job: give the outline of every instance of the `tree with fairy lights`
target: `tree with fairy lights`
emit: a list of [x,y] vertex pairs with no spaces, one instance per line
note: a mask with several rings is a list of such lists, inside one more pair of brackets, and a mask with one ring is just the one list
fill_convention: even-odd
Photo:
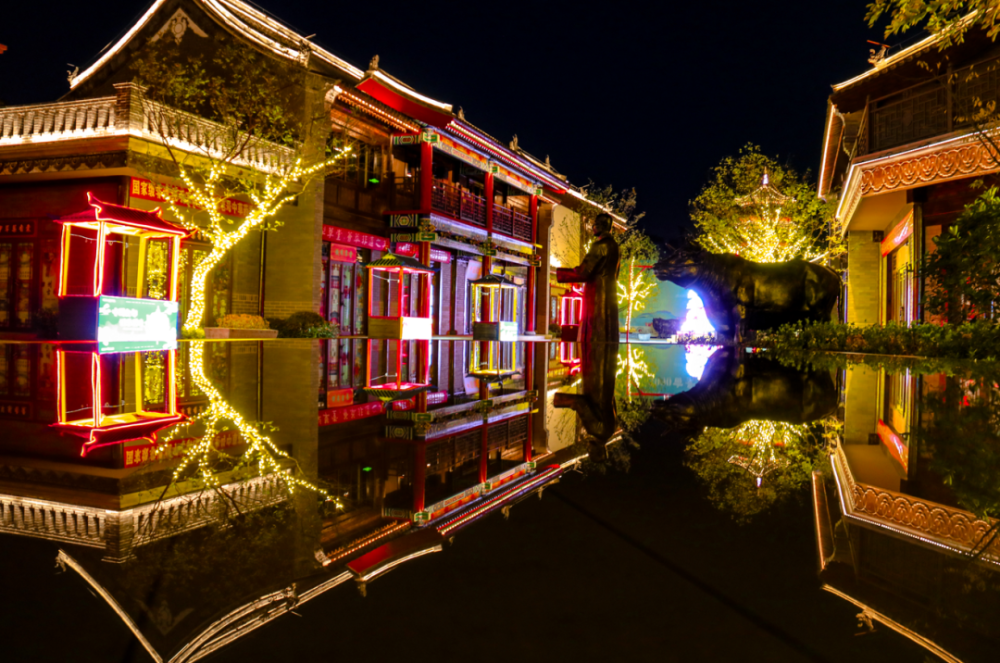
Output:
[[691,217],[696,227],[695,241],[703,248],[713,253],[732,253],[757,262],[781,262],[796,258],[827,264],[846,249],[843,241],[833,227],[834,205],[815,196],[815,186],[808,181],[809,173],[799,174],[795,169],[761,153],[759,147],[749,144],[742,148],[738,157],[725,157],[714,170],[712,178],[695,199],[689,203]]
[[650,296],[658,286],[658,281],[648,266],[656,264],[659,259],[659,250],[653,241],[640,229],[633,228],[626,231],[623,238],[619,241],[620,259],[618,283],[618,303],[624,306],[626,329],[631,330],[633,314],[643,310]]
[[751,420],[731,429],[705,427],[685,449],[685,465],[695,472],[708,490],[708,498],[718,509],[731,515],[736,522],[747,523],[755,516],[793,497],[810,480],[812,471],[824,458],[824,451],[837,434],[839,424],[833,417],[809,424],[794,424],[764,420]]
[[625,434],[635,433],[648,419],[651,413],[650,401],[641,395],[641,391],[650,391],[656,376],[645,356],[645,347],[638,345],[624,344],[619,347],[618,364],[616,376],[615,393],[616,416],[620,427]]
[[[306,480],[296,462],[276,445],[269,434],[275,431],[273,426],[265,422],[248,421],[225,398],[210,379],[204,341],[194,340],[189,345],[189,373],[192,381],[208,400],[208,404],[203,410],[172,430],[158,449],[167,450],[173,440],[193,437],[193,441],[173,474],[174,482],[187,478],[194,478],[207,488],[221,490],[220,475],[232,471],[243,471],[256,476],[275,476],[293,493],[298,489],[310,490],[332,502],[336,502],[326,490]],[[234,456],[218,448],[216,441],[220,434],[229,430],[237,430],[246,449],[240,456]]]
[[[323,107],[322,84],[314,81],[304,68],[276,63],[250,48],[222,38],[213,44],[214,52],[210,57],[184,54],[177,43],[166,37],[150,42],[133,63],[138,96],[151,133],[159,140],[149,145],[141,167],[154,184],[158,197],[166,201],[178,222],[212,242],[212,249],[194,268],[183,329],[189,333],[201,327],[206,307],[206,285],[211,272],[232,248],[252,231],[271,231],[283,225],[277,214],[337,164],[347,148],[330,143],[330,121]],[[235,220],[231,210],[234,200],[246,203],[244,220]]]

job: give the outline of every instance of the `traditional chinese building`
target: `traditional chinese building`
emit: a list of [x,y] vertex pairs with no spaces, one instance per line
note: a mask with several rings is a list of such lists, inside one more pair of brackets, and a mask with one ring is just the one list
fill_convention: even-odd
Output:
[[1000,97],[995,68],[1000,52],[993,41],[976,29],[962,43],[939,52],[936,36],[929,37],[884,58],[873,56],[871,69],[834,86],[828,103],[819,180],[819,196],[837,199],[836,227],[847,239],[845,321],[860,324],[907,323],[929,319],[922,306],[923,281],[916,270],[923,256],[935,250],[934,238],[943,233],[977,193],[968,186],[978,178],[994,176],[999,166],[972,122],[977,101],[985,105]]

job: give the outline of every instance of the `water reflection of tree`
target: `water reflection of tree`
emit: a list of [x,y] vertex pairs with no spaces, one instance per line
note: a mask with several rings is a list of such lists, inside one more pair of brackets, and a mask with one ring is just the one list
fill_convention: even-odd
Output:
[[121,583],[127,594],[164,636],[176,626],[181,625],[180,632],[188,632],[211,614],[198,614],[207,608],[213,612],[234,606],[236,602],[270,587],[287,586],[295,577],[295,561],[309,563],[311,558],[296,559],[297,523],[293,508],[282,505],[241,513],[229,512],[210,526],[137,547],[122,569]]
[[994,381],[985,379],[967,380],[949,376],[944,392],[931,392],[923,398],[924,423],[918,438],[922,446],[920,458],[927,460],[929,470],[940,477],[945,485],[949,487],[958,505],[983,519],[1000,518],[1000,483],[996,480],[1000,472],[1000,400],[994,392]]
[[651,370],[645,355],[645,349],[637,345],[626,344],[619,347],[615,389],[615,402],[618,424],[624,433],[631,435],[639,429],[650,416],[651,409],[649,399],[639,395],[643,392],[651,390],[656,374]]
[[[191,379],[209,402],[205,409],[171,432],[161,444],[160,449],[167,449],[172,441],[189,437],[192,430],[199,431],[193,438],[173,475],[173,482],[193,478],[206,488],[219,489],[224,481],[230,481],[237,477],[276,476],[292,494],[297,489],[311,490],[332,501],[326,490],[306,480],[297,462],[275,444],[269,434],[277,429],[268,422],[249,422],[228,403],[208,376],[210,359],[205,356],[205,341],[191,341],[189,348],[189,369]],[[241,455],[234,455],[219,448],[220,434],[230,430],[237,430],[246,449]]]
[[707,488],[709,500],[720,510],[731,515],[737,522],[746,523],[768,509],[801,495],[815,467],[822,461],[827,443],[835,434],[838,424],[835,419],[829,418],[813,424],[792,424],[762,420],[752,420],[732,429],[706,427],[685,449],[685,465],[694,471]]

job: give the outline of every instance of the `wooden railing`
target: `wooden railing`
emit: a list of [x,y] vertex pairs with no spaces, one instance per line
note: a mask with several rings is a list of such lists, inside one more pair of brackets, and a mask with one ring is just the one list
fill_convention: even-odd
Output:
[[[143,98],[140,87],[132,83],[115,84],[117,95],[77,101],[0,108],[0,147],[110,136],[131,136],[165,144],[185,152],[219,158],[231,153],[232,140],[237,138],[224,125]],[[290,148],[257,139],[251,139],[230,161],[235,165],[266,172],[275,172],[289,166],[294,153]]]
[[862,156],[870,151],[878,151],[941,135],[973,124],[972,117],[980,106],[985,107],[989,102],[1000,101],[1000,58],[994,58],[928,79],[914,86],[871,102],[868,109],[871,117],[865,117],[866,125],[859,139],[857,155]]
[[451,183],[443,181],[435,181],[432,193],[432,209],[474,226],[486,228],[486,215],[485,200],[481,197]]
[[[481,228],[486,228],[486,199],[449,182],[435,181],[432,193],[432,209],[453,218]],[[493,232],[527,242],[532,242],[531,217],[513,208],[494,203],[493,208]]]

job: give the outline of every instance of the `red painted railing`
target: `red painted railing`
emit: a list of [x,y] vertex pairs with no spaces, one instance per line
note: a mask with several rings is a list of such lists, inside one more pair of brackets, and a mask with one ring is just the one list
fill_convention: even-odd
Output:
[[[460,221],[482,228],[486,227],[486,200],[482,197],[451,183],[443,181],[435,181],[432,193],[432,209]],[[532,241],[530,216],[514,209],[494,203],[493,228],[495,233],[528,242]]]

